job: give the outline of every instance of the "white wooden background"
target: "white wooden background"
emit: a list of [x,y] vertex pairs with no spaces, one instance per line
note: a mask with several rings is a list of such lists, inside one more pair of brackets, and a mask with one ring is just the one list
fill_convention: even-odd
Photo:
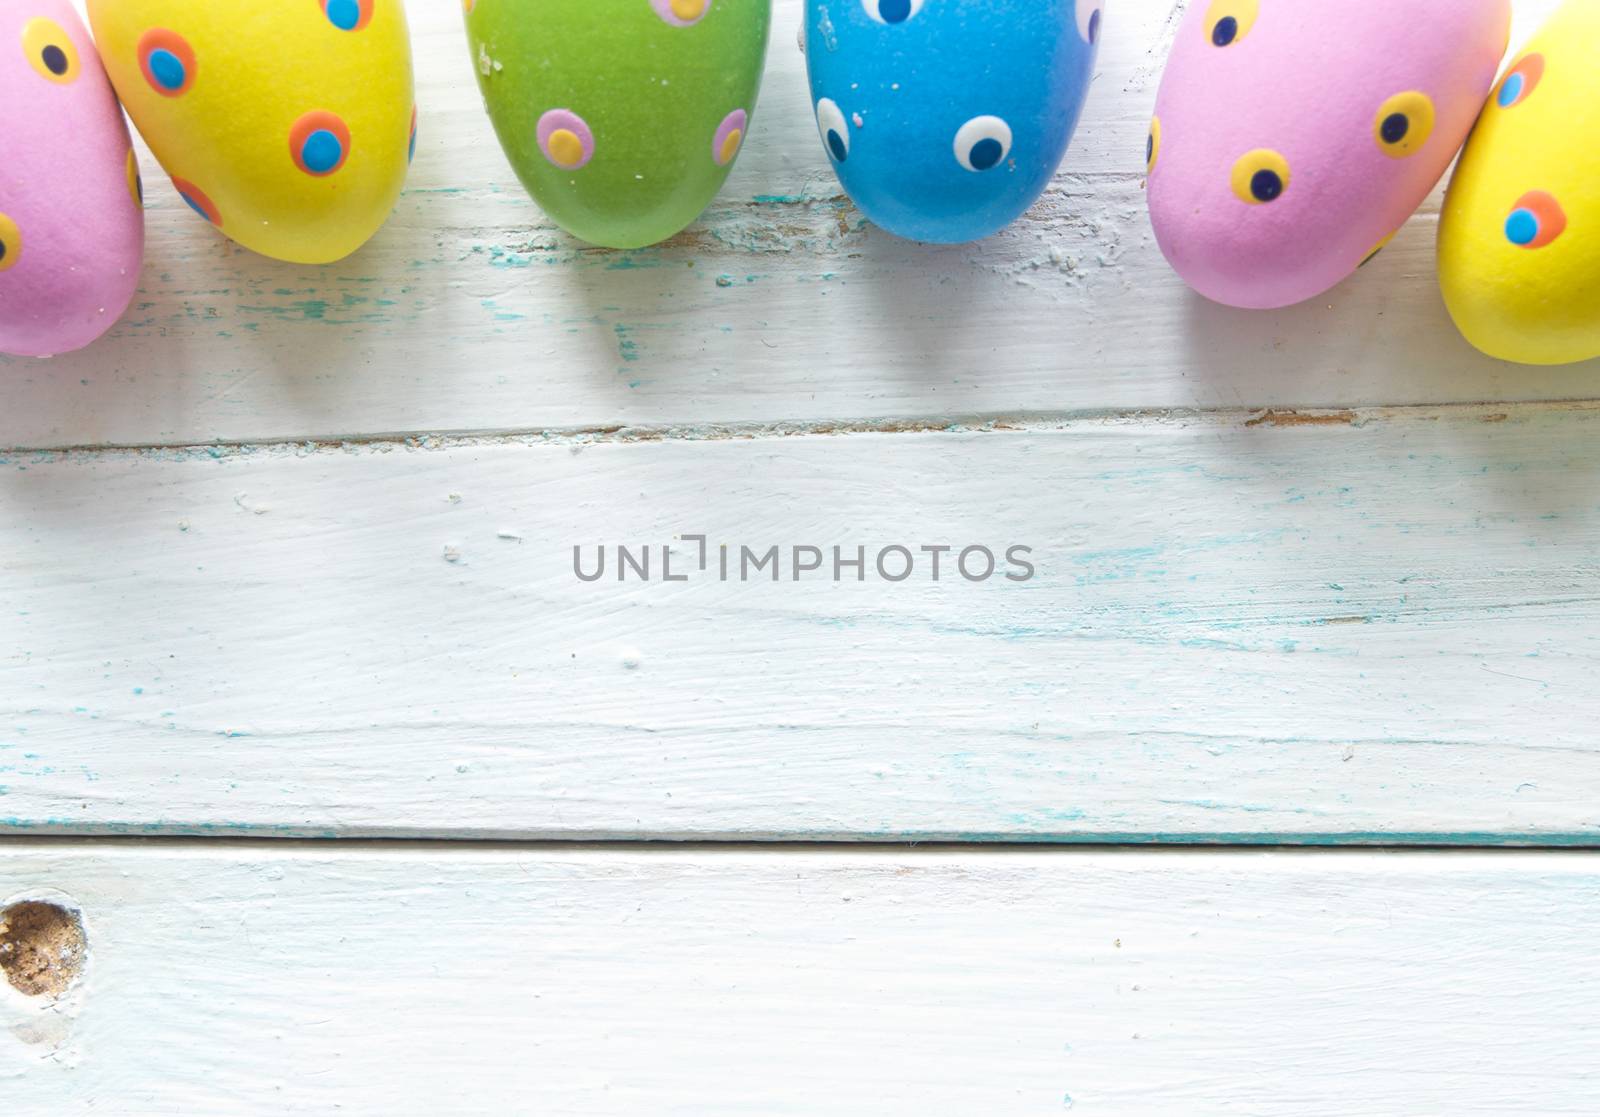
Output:
[[[413,178],[393,222],[356,258],[324,270],[269,263],[213,237],[146,161],[151,249],[139,302],[109,339],[72,358],[0,361],[0,824],[0,901],[45,894],[83,909],[90,965],[64,1002],[0,998],[0,1096],[17,1111],[183,1112],[926,1113],[1588,1113],[1596,1111],[1594,927],[1600,866],[1591,853],[1282,853],[815,846],[650,848],[633,839],[1571,846],[1600,842],[1600,415],[1594,365],[1530,370],[1482,359],[1450,328],[1432,276],[1437,197],[1375,262],[1323,300],[1276,314],[1230,312],[1190,296],[1159,258],[1142,205],[1143,136],[1181,0],[1115,0],[1085,124],[1050,194],[1013,230],[972,248],[921,248],[879,234],[842,197],[815,136],[795,32],[800,0],[780,0],[767,81],[742,163],[705,219],[665,247],[626,254],[588,249],[554,230],[519,189],[478,106],[455,5],[412,3],[423,126]],[[579,584],[570,571],[573,545],[667,544],[689,533],[738,546],[1032,545],[1033,582]],[[1556,0],[1517,0],[1519,42]],[[400,845],[257,840],[411,838]]]

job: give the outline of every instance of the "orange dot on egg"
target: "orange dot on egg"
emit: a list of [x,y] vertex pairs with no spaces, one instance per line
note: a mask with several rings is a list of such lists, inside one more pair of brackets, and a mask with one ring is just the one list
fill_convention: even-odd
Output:
[[186,94],[195,84],[198,67],[195,52],[184,37],[173,31],[163,28],[153,28],[143,34],[138,43],[137,54],[142,72],[147,82],[155,91],[163,96],[175,98]]
[[198,214],[215,226],[222,227],[223,220],[216,206],[206,194],[192,183],[184,179],[173,176],[172,182],[185,203]]
[[720,155],[720,162],[724,164],[731,162],[737,154],[742,143],[742,130],[734,129],[727,135],[722,144]]
[[682,20],[688,21],[697,20],[705,13],[709,0],[671,0],[670,6],[673,14]]

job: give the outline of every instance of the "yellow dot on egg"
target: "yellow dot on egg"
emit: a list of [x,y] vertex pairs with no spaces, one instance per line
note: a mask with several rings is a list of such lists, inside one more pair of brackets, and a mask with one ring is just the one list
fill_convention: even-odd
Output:
[[575,133],[567,129],[558,129],[549,136],[548,147],[551,158],[558,164],[564,167],[574,167],[582,161],[584,155],[582,142]]
[[742,130],[734,129],[725,138],[722,145],[720,155],[720,162],[724,164],[731,162],[739,151],[742,141]]
[[706,10],[709,0],[670,0],[670,6],[673,13],[677,18],[687,21],[699,19]]

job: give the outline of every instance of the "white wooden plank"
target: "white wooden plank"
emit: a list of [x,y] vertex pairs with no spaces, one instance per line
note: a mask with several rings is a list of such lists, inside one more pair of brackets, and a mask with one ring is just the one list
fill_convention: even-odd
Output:
[[[201,224],[151,168],[150,252],[142,296],[115,335],[83,354],[42,363],[0,358],[0,447],[175,443],[420,431],[537,430],[632,424],[1073,413],[1108,408],[1307,406],[1593,397],[1594,366],[1530,371],[1479,358],[1451,327],[1433,281],[1434,201],[1361,277],[1311,305],[1275,314],[1221,310],[1189,294],[1162,261],[1149,230],[1141,183],[1145,134],[1167,43],[1181,6],[1169,0],[1118,0],[1109,14],[1100,76],[1076,145],[1049,196],[1014,230],[976,247],[935,249],[898,242],[867,227],[842,197],[813,129],[803,68],[794,40],[802,0],[781,0],[762,107],[742,164],[705,220],[665,248],[623,255],[588,250],[550,227],[516,183],[480,111],[456,4],[412,3],[423,135],[410,188],[386,231],[349,262],[320,270],[277,264],[229,247]],[[1518,0],[1519,37],[1536,24],[1556,0]]]
[[1592,1114],[1600,1105],[1594,1038],[1600,1029],[1600,973],[1590,933],[1600,913],[1600,875],[1593,855],[1343,855],[903,852],[873,854],[304,848],[9,845],[0,848],[0,899],[41,889],[82,907],[90,953],[80,984],[57,1005],[0,995],[0,1078],[11,1113],[322,1113],[801,1114],[1309,1114]]
[[[1234,418],[1102,420],[1006,431],[875,432],[759,439],[510,439],[9,456],[0,468],[0,823],[15,831],[498,836],[988,838],[1589,843],[1600,839],[1600,593],[1600,409],[1521,408]],[[899,583],[791,577],[788,547],[1032,546],[1038,576],[1025,583],[926,576]],[[653,545],[652,583],[577,580],[572,548]],[[782,582],[737,580],[739,546],[785,548]],[[734,547],[735,581],[696,571],[695,533]],[[660,547],[670,544],[687,583],[662,583]]]

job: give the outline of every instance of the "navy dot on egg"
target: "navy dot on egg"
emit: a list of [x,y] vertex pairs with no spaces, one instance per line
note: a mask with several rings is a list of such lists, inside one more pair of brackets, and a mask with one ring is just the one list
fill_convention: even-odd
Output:
[[879,9],[879,14],[886,23],[895,24],[903,22],[911,16],[911,0],[880,0]]
[[1408,117],[1403,113],[1396,112],[1386,117],[1381,126],[1381,134],[1385,143],[1392,145],[1400,143],[1406,136],[1410,129],[1410,122]]
[[1282,178],[1273,170],[1262,170],[1255,173],[1251,180],[1251,193],[1259,201],[1264,203],[1276,200],[1283,192],[1284,186]]
[[1097,44],[1099,40],[1100,36],[1102,16],[1102,11],[1097,9],[1092,13],[1089,23],[1088,39],[1091,44]]
[[991,169],[999,163],[1004,153],[1004,149],[999,140],[992,138],[985,138],[974,145],[969,155],[969,161],[974,168],[980,171]]
[[10,250],[3,240],[0,240],[0,262],[3,262]]
[[66,54],[59,46],[51,45],[45,47],[41,53],[41,59],[48,70],[55,75],[60,76],[65,74],[69,64]]
[[845,161],[848,153],[845,141],[836,130],[830,129],[827,134],[827,140],[828,146],[834,158],[841,162]]
[[1233,43],[1238,34],[1238,20],[1232,16],[1227,16],[1218,21],[1212,32],[1212,42],[1219,47],[1224,47]]

